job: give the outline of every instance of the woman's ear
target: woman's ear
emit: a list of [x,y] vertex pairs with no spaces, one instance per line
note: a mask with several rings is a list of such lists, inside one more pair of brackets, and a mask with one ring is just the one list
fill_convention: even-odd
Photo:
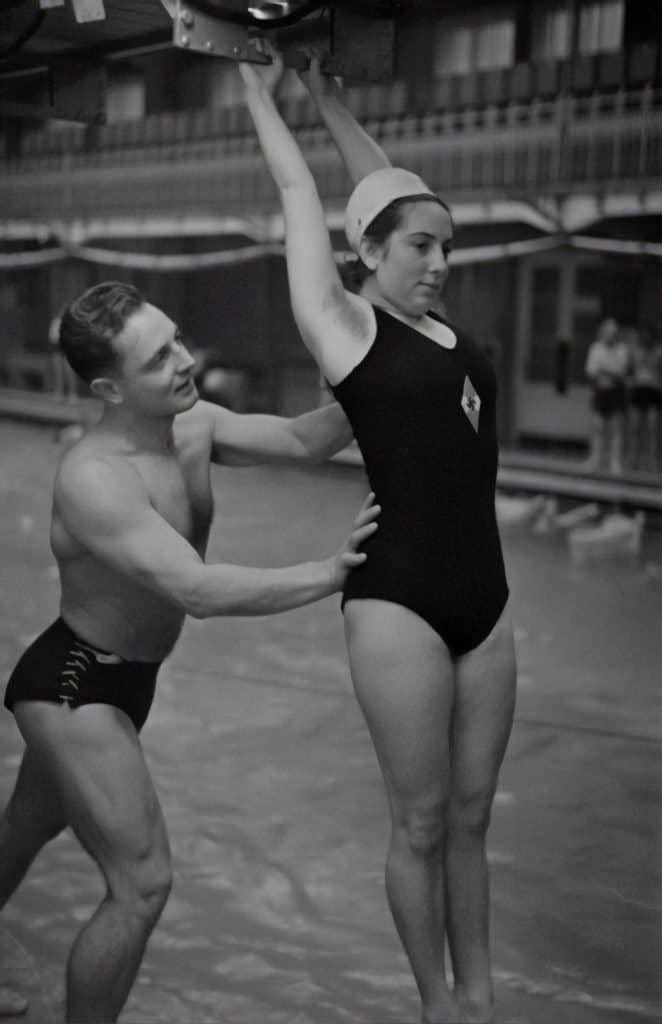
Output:
[[376,270],[379,264],[382,254],[382,247],[374,241],[364,236],[361,240],[359,247],[359,256],[364,265],[372,272]]

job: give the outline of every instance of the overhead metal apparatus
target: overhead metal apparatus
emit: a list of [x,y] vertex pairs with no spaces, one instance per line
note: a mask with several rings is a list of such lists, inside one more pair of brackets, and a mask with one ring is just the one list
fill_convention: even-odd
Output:
[[286,64],[302,69],[308,63],[300,42],[313,43],[329,54],[322,69],[330,74],[342,74],[350,81],[385,82],[393,76],[397,19],[430,5],[429,0],[216,0],[136,0],[129,6],[124,0],[4,0],[0,9],[0,113],[88,121],[102,120],[107,61],[172,47],[211,56],[262,63],[269,60],[255,43],[260,36],[271,32],[285,52]]

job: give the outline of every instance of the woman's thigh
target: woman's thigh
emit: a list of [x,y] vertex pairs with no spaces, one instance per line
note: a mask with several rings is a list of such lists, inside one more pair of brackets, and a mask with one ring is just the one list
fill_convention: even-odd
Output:
[[443,796],[448,788],[449,766],[449,730],[453,703],[454,665],[448,649],[436,632],[420,617],[403,606],[384,601],[362,599],[348,602],[345,608],[345,627],[351,671],[358,700],[366,719],[391,800],[409,802],[428,794],[433,798]]
[[459,658],[456,663],[455,696],[451,735],[451,753],[453,792],[462,791],[469,797],[484,794],[490,797],[496,786],[498,772],[504,756],[513,721],[516,693],[516,660],[510,611],[508,604],[491,633],[478,647]]
[[121,885],[129,873],[142,866],[151,871],[156,860],[167,866],[169,855],[167,836],[161,810],[135,729],[126,715],[112,706],[100,704],[85,705],[74,710],[46,702],[21,701],[15,705],[15,716],[29,750],[38,755],[41,766],[48,771],[67,820],[79,840],[98,863],[111,886]]

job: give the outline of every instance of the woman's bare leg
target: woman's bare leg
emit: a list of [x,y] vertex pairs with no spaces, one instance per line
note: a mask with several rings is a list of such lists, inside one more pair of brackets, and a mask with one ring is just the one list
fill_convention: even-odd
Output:
[[449,789],[449,729],[453,698],[453,666],[448,651],[438,635],[418,616],[401,606],[381,601],[350,601],[344,610],[350,662],[356,693],[370,730],[386,786],[391,811],[392,832],[386,867],[386,888],[392,914],[421,994],[424,1024],[445,1024],[457,1020],[457,1010],[445,978],[444,873],[445,820]]
[[465,1012],[461,1020],[490,1021],[493,998],[489,946],[489,900],[486,834],[499,773],[512,725],[515,704],[516,668],[511,622],[507,609],[490,635],[480,646],[457,660],[455,699],[451,735],[451,794],[449,807],[446,858],[448,933],[458,999]]

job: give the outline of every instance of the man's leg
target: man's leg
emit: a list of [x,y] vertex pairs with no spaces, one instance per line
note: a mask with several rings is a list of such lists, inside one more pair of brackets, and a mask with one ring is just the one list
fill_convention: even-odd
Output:
[[[43,846],[66,827],[66,822],[60,802],[48,776],[32,753],[27,750],[23,756],[14,790],[0,820],[0,909],[4,906],[19,884],[36,856]],[[0,976],[0,1017],[16,1015],[26,1012],[28,1003],[23,996],[4,986]]]
[[511,730],[515,706],[516,668],[510,616],[507,609],[490,635],[479,647],[458,659],[456,666],[456,685],[451,734],[451,792],[449,805],[446,856],[448,931],[457,994],[461,1007],[474,1008],[462,1020],[489,1021],[493,999],[489,949],[489,901],[486,835],[499,772]]
[[605,423],[604,418],[593,412],[591,420],[590,448],[588,457],[585,464],[585,468],[588,472],[601,469],[604,460],[605,444],[604,440],[605,428]]
[[91,704],[73,710],[50,703],[21,701],[15,705],[15,716],[29,749],[35,752],[51,777],[70,827],[101,870],[107,885],[107,895],[78,935],[71,950],[67,972],[67,1022],[115,1022],[127,998],[144,953],[146,942],[165,904],[171,881],[168,843],[162,814],[134,727],[126,715],[110,705]]
[[5,904],[17,887],[37,854],[48,841],[58,835],[66,826],[66,818],[48,772],[43,768],[35,754],[27,750],[23,756],[14,790],[0,821],[0,908]]
[[457,1020],[456,1008],[445,978],[445,952],[443,851],[445,840],[445,816],[449,785],[448,737],[453,695],[453,667],[447,648],[427,623],[406,608],[383,601],[363,600],[349,602],[344,612],[351,669],[357,696],[369,727],[386,786],[391,811],[392,832],[386,867],[386,887],[392,914],[421,994],[424,1024],[446,1024]]
[[615,411],[610,420],[609,471],[615,474],[620,474],[623,470],[623,456],[625,432],[625,419],[623,413]]
[[658,411],[654,405],[651,405],[643,411],[645,445],[644,443],[645,459],[642,467],[653,473],[657,469],[658,459],[657,443],[658,439]]

